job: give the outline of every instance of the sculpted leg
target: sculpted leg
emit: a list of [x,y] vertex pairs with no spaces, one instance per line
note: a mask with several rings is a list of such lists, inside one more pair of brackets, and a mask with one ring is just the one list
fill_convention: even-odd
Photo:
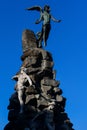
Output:
[[43,28],[43,36],[44,46],[46,46],[46,25],[44,25]]
[[18,90],[18,97],[20,104],[20,113],[23,113],[24,102],[23,99],[23,92],[24,94],[23,89],[19,89],[21,90]]

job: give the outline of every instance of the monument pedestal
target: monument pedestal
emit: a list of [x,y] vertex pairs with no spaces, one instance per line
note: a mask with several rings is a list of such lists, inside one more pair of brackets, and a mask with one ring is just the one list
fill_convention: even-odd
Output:
[[[53,60],[51,53],[41,48],[37,48],[37,40],[33,32],[29,30],[25,30],[23,33],[22,40],[23,54],[21,57],[22,62],[23,62],[21,66],[22,67],[26,68],[26,74],[30,77],[32,81],[34,86],[30,86],[30,85],[26,83],[25,86],[25,88],[23,92],[24,94],[24,98],[23,96],[24,104],[23,111],[24,112],[20,113],[20,104],[18,98],[18,94],[16,89],[15,87],[15,92],[14,92],[9,100],[9,104],[8,109],[9,110],[8,117],[9,123],[5,126],[4,130],[74,130],[72,127],[73,125],[68,117],[66,111],[65,113],[65,108],[66,98],[62,96],[62,90],[59,88],[60,82],[55,79],[55,71],[53,68],[54,63]],[[20,74],[20,69],[18,73]]]

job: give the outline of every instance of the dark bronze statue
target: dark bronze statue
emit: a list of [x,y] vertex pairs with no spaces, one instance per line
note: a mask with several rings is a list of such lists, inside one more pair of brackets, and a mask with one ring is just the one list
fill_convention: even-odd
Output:
[[50,13],[50,7],[47,5],[45,5],[43,10],[40,6],[34,6],[30,8],[27,8],[27,10],[36,10],[40,12],[40,19],[36,20],[36,22],[34,23],[38,24],[42,21],[43,21],[42,28],[41,32],[39,32],[37,33],[38,39],[38,45],[39,43],[38,47],[42,47],[41,43],[42,43],[43,40],[44,42],[44,46],[48,45],[47,44],[47,41],[51,27],[50,22],[52,19],[54,22],[58,22],[58,23],[62,21],[60,20],[58,20],[53,17]]

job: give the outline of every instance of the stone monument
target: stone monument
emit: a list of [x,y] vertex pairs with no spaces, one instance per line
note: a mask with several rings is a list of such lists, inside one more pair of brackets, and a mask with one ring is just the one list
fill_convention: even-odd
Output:
[[65,111],[66,98],[62,96],[62,91],[60,87],[59,88],[60,83],[56,78],[56,72],[53,68],[54,64],[53,58],[51,53],[42,48],[37,47],[37,40],[36,36],[32,30],[27,29],[23,32],[22,39],[22,43],[23,55],[21,56],[22,64],[19,71],[17,72],[15,76],[11,77],[16,81],[16,84],[14,88],[14,92],[11,96],[9,100],[9,104],[7,108],[9,110],[8,115],[8,123],[4,128],[4,130],[74,130],[72,127],[73,125],[70,120],[66,112]]

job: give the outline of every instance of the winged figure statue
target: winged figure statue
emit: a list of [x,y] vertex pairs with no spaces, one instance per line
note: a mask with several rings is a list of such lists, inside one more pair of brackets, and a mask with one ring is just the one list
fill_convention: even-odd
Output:
[[44,41],[44,46],[48,45],[47,44],[47,40],[51,29],[51,26],[50,21],[53,20],[54,22],[58,22],[58,23],[62,21],[60,20],[58,20],[53,17],[50,13],[50,6],[49,5],[45,5],[44,8],[42,8],[39,6],[35,6],[25,9],[30,11],[35,10],[40,12],[40,18],[37,20],[36,20],[35,24],[39,24],[42,20],[42,28],[41,32],[39,32],[37,33],[38,39],[38,47],[42,47],[42,41]]

